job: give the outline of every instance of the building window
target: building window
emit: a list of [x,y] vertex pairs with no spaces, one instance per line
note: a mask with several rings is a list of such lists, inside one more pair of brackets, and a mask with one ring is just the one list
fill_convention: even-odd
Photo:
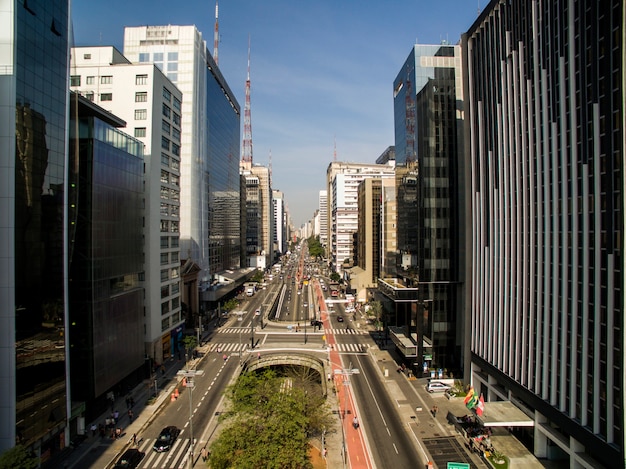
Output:
[[[148,81],[148,75],[146,74],[139,74],[141,75],[136,75],[136,85],[146,85]],[[140,56],[141,58],[141,53]]]
[[179,238],[177,237],[172,237],[171,240],[171,247],[174,248],[178,248],[179,246]]
[[169,246],[169,237],[167,236],[161,236],[160,239],[160,245],[161,249],[167,249]]
[[170,141],[168,138],[164,137],[162,137],[162,143],[161,145],[162,149],[169,150],[170,148]]
[[160,264],[163,265],[167,265],[169,262],[169,258],[168,253],[161,253],[160,256]]
[[178,52],[168,52],[168,61],[178,61]]
[[160,212],[161,216],[168,216],[169,214],[169,205],[166,203],[161,202],[160,207]]
[[83,55],[84,60],[90,60],[91,58],[91,54],[87,54],[87,53]]
[[166,298],[169,296],[169,286],[167,285],[161,287],[161,299]]
[[160,273],[161,282],[166,281],[169,279],[169,270],[167,269],[163,269]]
[[175,294],[179,293],[180,288],[178,283],[175,283],[171,285],[171,294]]
[[139,62],[141,63],[145,63],[150,61],[150,57],[149,53],[140,53],[139,56]]
[[100,83],[103,84],[112,84],[112,81],[113,77],[111,76],[101,76]]
[[179,177],[175,175],[171,174],[173,175],[170,175],[170,182],[172,185],[179,186]]
[[160,231],[163,232],[168,232],[169,228],[169,221],[165,220],[161,220],[160,225]]
[[144,127],[134,128],[134,136],[137,138],[145,138],[146,136],[146,128]]
[[86,79],[86,83],[87,85],[91,85],[95,84],[95,76],[87,76]]
[[112,93],[102,93],[100,96],[100,101],[112,101]]
[[171,233],[175,233],[179,232],[179,225],[178,221],[172,221],[170,227],[170,231]]
[[165,166],[169,166],[169,157],[167,154],[163,153],[161,155],[161,164]]
[[180,138],[181,134],[179,129],[175,128],[172,131],[172,136],[176,141],[180,142]]
[[175,125],[180,126],[181,122],[181,116],[174,112],[172,118],[173,121]]
[[167,77],[171,82],[176,83],[177,81],[178,74],[174,72],[167,73]]
[[166,118],[171,118],[171,108],[165,104],[163,104],[162,112],[163,116],[168,117]]
[[162,312],[161,310],[162,315],[166,314],[170,311],[169,302],[167,301],[163,303],[162,302],[161,307]]
[[79,75],[72,75],[70,78],[70,86],[81,86],[81,76]]
[[145,109],[137,109],[139,110],[135,110],[135,120],[146,120],[147,118],[147,110]]
[[174,298],[173,298],[171,302],[172,310],[174,310],[178,308],[180,304],[180,298],[178,297]]
[[93,102],[94,100],[94,92],[86,92],[85,94],[85,98]]
[[147,102],[147,92],[136,92],[135,95],[135,102]]
[[178,66],[177,62],[169,62],[167,65],[167,71],[170,72],[177,72],[178,70]]
[[174,143],[172,143],[172,153],[177,156],[180,156],[180,147],[178,144]]
[[171,271],[171,278],[174,279],[178,278],[179,276],[178,269],[176,268],[172,268]]
[[161,170],[161,174],[160,179],[161,183],[165,183],[165,184],[169,183],[169,174],[167,171],[163,170]]
[[171,96],[172,98],[171,92],[165,87],[163,87],[163,97],[167,102],[171,101]]
[[170,133],[171,126],[167,121],[163,120],[162,120],[162,130],[165,134],[169,135]]
[[163,62],[163,53],[161,52],[157,52],[159,53],[153,53],[153,61],[156,62]]
[[179,254],[178,252],[175,252],[171,253],[171,262],[174,263],[178,263],[179,261]]
[[175,109],[180,112],[181,108],[181,102],[178,98],[174,97],[173,105],[174,109]]
[[[160,198],[163,199],[167,200],[169,199],[169,195],[170,189],[164,186],[161,186],[160,194]],[[162,228],[161,231],[164,231]],[[165,231],[167,231],[166,229]]]

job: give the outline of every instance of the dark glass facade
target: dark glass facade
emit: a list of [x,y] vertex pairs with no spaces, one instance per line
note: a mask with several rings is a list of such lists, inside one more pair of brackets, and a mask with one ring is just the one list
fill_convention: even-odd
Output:
[[73,121],[70,152],[72,189],[77,191],[76,218],[69,221],[76,225],[72,256],[69,266],[70,332],[71,386],[73,402],[82,401],[87,403],[87,416],[98,415],[106,404],[106,392],[111,391],[118,392],[117,386],[144,365],[144,332],[143,291],[139,283],[139,274],[143,269],[143,144],[113,127],[98,115],[99,109],[80,97],[76,105],[72,99],[72,108],[78,107],[78,122]]
[[462,368],[461,300],[460,253],[463,240],[459,207],[463,187],[459,177],[460,141],[462,141],[461,97],[460,46],[443,45],[415,45],[394,82],[394,105],[395,127],[398,258],[396,264],[396,275],[407,285],[418,289],[419,293],[410,327],[431,346],[422,361],[431,366],[453,370],[457,374]]
[[14,55],[6,56],[1,53],[0,92],[1,121],[13,124],[0,130],[3,153],[0,175],[3,180],[0,199],[8,204],[2,208],[2,239],[1,310],[3,337],[1,345],[3,394],[0,452],[18,443],[32,449],[44,462],[66,445],[67,407],[65,336],[64,230],[65,222],[65,157],[66,153],[69,7],[68,1],[35,0],[27,2],[3,2],[3,18],[1,27],[6,31],[14,31],[14,37],[8,39]]
[[240,266],[241,237],[240,232],[240,187],[239,183],[240,117],[239,106],[219,70],[215,66],[209,67],[207,85],[207,97],[209,157],[209,270],[213,274]]

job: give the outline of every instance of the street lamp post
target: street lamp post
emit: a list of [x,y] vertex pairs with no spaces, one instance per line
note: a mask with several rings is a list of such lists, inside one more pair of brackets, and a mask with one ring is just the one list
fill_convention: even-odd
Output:
[[427,309],[426,304],[428,303],[432,303],[434,299],[418,299],[417,302],[418,306],[421,306],[421,317],[420,314],[420,308],[418,308],[417,313],[416,323],[417,333],[417,358],[419,361],[418,365],[421,372],[422,378],[426,372],[423,365],[427,362],[424,361],[424,348],[423,346],[424,342],[425,328],[424,313]]
[[193,467],[194,442],[193,431],[193,411],[192,404],[193,396],[194,380],[195,376],[202,375],[204,370],[181,370],[177,372],[177,375],[185,378],[186,382],[186,386],[189,390],[189,416],[190,438],[190,447],[188,464],[190,469],[194,468]]

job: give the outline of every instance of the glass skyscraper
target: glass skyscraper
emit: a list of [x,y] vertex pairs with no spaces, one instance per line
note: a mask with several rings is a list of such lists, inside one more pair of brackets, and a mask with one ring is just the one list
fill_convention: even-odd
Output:
[[0,142],[2,158],[0,165],[0,240],[0,315],[2,335],[0,342],[0,379],[3,391],[0,406],[0,452],[18,443],[32,449],[44,462],[70,441],[66,432],[69,410],[66,376],[66,319],[67,315],[66,264],[66,148],[68,89],[69,2],[65,0],[31,0],[27,2],[8,0],[0,5]]

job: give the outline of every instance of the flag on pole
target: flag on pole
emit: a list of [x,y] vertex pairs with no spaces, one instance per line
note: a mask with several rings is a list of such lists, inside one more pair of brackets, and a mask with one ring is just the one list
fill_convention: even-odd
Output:
[[475,396],[473,387],[470,387],[469,391],[468,391],[466,396],[464,400],[464,404],[469,408],[473,408],[469,406],[472,400]]
[[484,399],[482,393],[480,395],[476,409],[476,413],[478,416],[482,416],[484,412]]

